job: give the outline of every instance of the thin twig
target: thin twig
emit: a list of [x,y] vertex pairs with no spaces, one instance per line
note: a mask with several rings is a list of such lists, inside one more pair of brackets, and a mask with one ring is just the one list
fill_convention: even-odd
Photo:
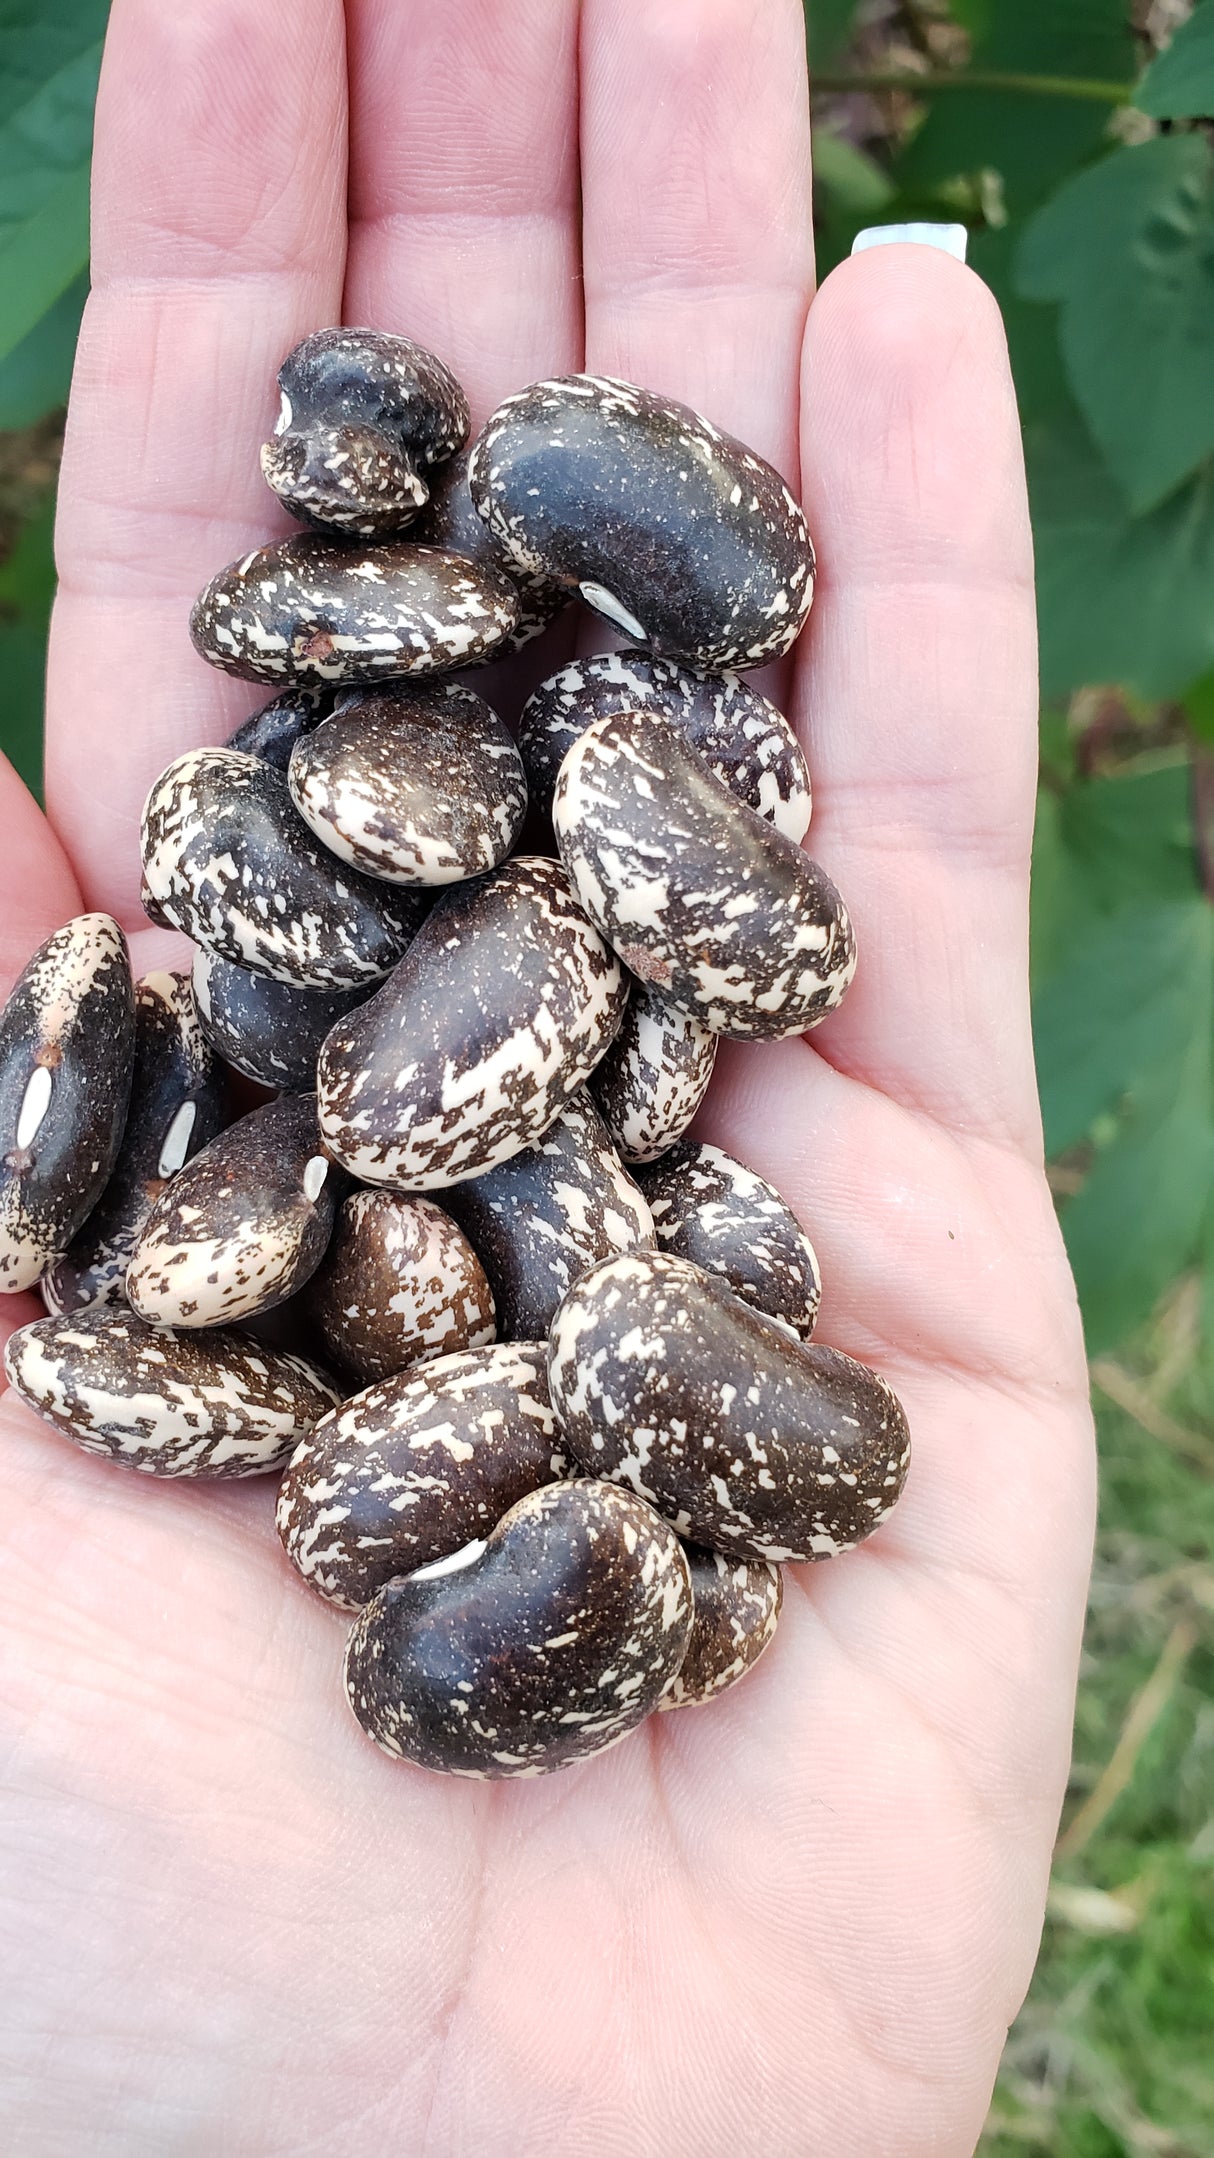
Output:
[[1196,1640],[1196,1629],[1191,1620],[1183,1617],[1173,1626],[1156,1665],[1129,1709],[1114,1750],[1091,1793],[1076,1813],[1056,1846],[1055,1860],[1070,1860],[1080,1853],[1131,1782],[1143,1746],[1175,1690],[1184,1663]]
[[915,72],[911,70],[848,73],[844,74],[818,73],[812,76],[812,88],[818,92],[843,94],[901,90],[912,95],[961,90],[998,91],[1118,105],[1129,103],[1131,92],[1129,85],[1105,80],[1008,72],[972,70]]
[[1197,1431],[1182,1425],[1157,1406],[1144,1387],[1140,1385],[1111,1358],[1098,1358],[1090,1365],[1091,1377],[1097,1387],[1151,1436],[1207,1473],[1214,1472],[1214,1443]]

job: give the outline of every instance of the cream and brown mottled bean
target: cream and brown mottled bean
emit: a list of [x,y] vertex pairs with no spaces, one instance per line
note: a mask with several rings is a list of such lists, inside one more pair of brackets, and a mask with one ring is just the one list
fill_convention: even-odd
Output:
[[296,742],[320,723],[332,706],[332,692],[327,684],[316,685],[300,684],[280,693],[253,713],[232,732],[225,745],[228,749],[259,757],[285,774]]
[[307,1310],[328,1360],[365,1385],[462,1349],[492,1344],[497,1333],[494,1297],[482,1262],[455,1220],[430,1201],[383,1190],[359,1190],[346,1199],[340,1210],[326,1255],[305,1293]]
[[142,823],[145,908],[156,920],[183,930],[199,945],[236,964],[301,988],[345,988],[378,980],[398,961],[426,908],[426,897],[362,877],[341,864],[314,836],[296,813],[284,775],[262,759],[219,746],[189,751],[169,766],[147,796]]
[[346,1685],[353,1712],[366,1733],[386,1752],[440,1772],[482,1779],[537,1776],[595,1756],[624,1738],[656,1708],[685,1655],[693,1615],[688,1567],[680,1542],[649,1507],[611,1484],[582,1479],[549,1485],[520,1500],[489,1535],[448,1560],[385,1585],[362,1611],[352,1631],[346,1657]]
[[374,982],[343,990],[308,989],[252,972],[199,947],[193,962],[193,988],[200,1024],[211,1045],[231,1067],[261,1084],[279,1090],[306,1094],[315,1090],[317,1060],[321,1043],[334,1024],[373,994]]
[[436,673],[492,656],[507,642],[518,616],[517,589],[506,574],[449,551],[404,542],[353,548],[348,544],[312,535],[271,543],[224,567],[197,598],[190,619],[190,635],[202,657],[230,674],[276,686],[300,682],[353,683]]
[[837,1006],[855,974],[855,941],[843,900],[823,870],[803,851],[735,798],[679,733],[651,714],[630,713],[598,719],[573,745],[562,764],[553,804],[553,822],[561,854],[583,908],[629,969],[715,1032],[746,1039],[780,1038],[806,1031]]
[[517,593],[519,610],[515,624],[493,657],[514,652],[537,637],[572,600],[571,590],[547,578],[524,571],[499,545],[474,505],[468,483],[469,450],[465,449],[429,474],[430,500],[410,530],[415,542],[447,549],[477,563],[484,562],[508,576]]
[[731,792],[796,843],[804,838],[811,817],[811,786],[804,754],[786,717],[738,673],[700,673],[650,655],[627,650],[574,659],[538,687],[524,706],[519,722],[518,739],[533,803],[549,811],[560,765],[571,746],[595,719],[621,712],[645,710],[677,728]]
[[501,1339],[546,1337],[554,1315],[573,1281],[589,1266],[614,1252],[654,1245],[655,1237],[648,1206],[621,1163],[594,1103],[584,1087],[575,1094],[538,1142],[485,1174],[446,1193],[444,1201],[479,1253],[493,1289]]
[[848,1550],[878,1527],[892,1508],[905,1480],[910,1448],[906,1419],[897,1398],[879,1375],[838,1351],[798,1341],[784,1325],[735,1298],[720,1278],[672,1254],[638,1252],[603,1262],[576,1283],[556,1317],[550,1338],[549,1385],[570,1455],[587,1473],[611,1477],[650,1501],[690,1542],[746,1558],[810,1560]]
[[411,523],[427,500],[429,468],[452,454],[465,440],[470,419],[462,386],[438,357],[409,339],[372,329],[332,326],[310,334],[288,354],[277,374],[282,406],[273,438],[262,446],[261,463],[265,478],[291,515],[320,528],[366,538],[387,535]]
[[774,1638],[782,1601],[783,1585],[780,1569],[769,1562],[731,1557],[691,1546],[686,1549],[692,1584],[694,1613],[691,1635],[684,1661],[657,1706],[663,1711],[710,1702],[751,1670]]
[[179,1173],[150,1210],[125,1276],[127,1294],[134,1309],[147,1319],[176,1327],[200,1328],[238,1321],[279,1305],[304,1285],[324,1257],[336,1212],[336,1175],[321,1148],[314,1097],[285,1095],[245,1115],[216,1138]]
[[446,682],[429,688],[387,687],[343,697],[334,715],[296,744],[287,778],[293,801],[307,824],[330,852],[367,875],[406,885],[440,886],[467,879],[493,868],[509,856],[527,809],[527,785],[519,752],[507,728],[482,698],[466,686]]
[[116,921],[104,913],[77,916],[47,939],[28,961],[0,1015],[0,1291],[21,1291],[33,1285],[49,1261],[66,1249],[102,1194],[119,1152],[130,1095],[135,1049],[135,1007],[126,940]]
[[279,1469],[302,1437],[341,1398],[329,1377],[308,1360],[273,1350],[233,1329],[183,1333],[150,1323],[121,1307],[99,1306],[86,1311],[39,1320],[11,1335],[5,1355],[5,1370],[16,1395],[83,1450],[143,1474],[181,1478],[244,1478]]
[[349,1608],[361,1607],[392,1578],[454,1553],[473,1538],[488,1536],[508,1509],[527,1493],[568,1474],[556,1422],[548,1400],[545,1345],[539,1342],[500,1344],[459,1352],[365,1389],[317,1424],[295,1451],[282,1482],[277,1511],[278,1531],[292,1563],[317,1594]]
[[490,416],[472,450],[469,475],[474,502],[498,541],[522,568],[577,587],[583,599],[628,636],[663,656],[704,668],[752,667],[786,653],[800,631],[813,599],[814,557],[802,510],[774,467],[690,408],[614,378],[577,375],[536,383],[509,398]]
[[226,1090],[223,1073],[201,1028],[188,973],[158,971],[147,974],[136,984],[134,1073],[122,1145],[104,1192],[64,1255],[50,1265],[41,1280],[42,1297],[50,1313],[77,1311],[98,1303],[121,1303],[125,1296],[125,1271],[154,1202],[181,1167],[219,1132],[224,1122]]
[[415,1191],[438,1190],[483,1173],[539,1139],[606,1050],[619,1024],[626,995],[620,967],[572,897],[564,869],[548,858],[517,856],[500,868],[441,897],[389,981],[370,1001],[334,1028],[321,1050],[318,1073],[321,1130],[331,1153],[361,1181]]
[[665,1153],[686,1131],[704,1098],[714,1067],[718,1036],[642,982],[634,981],[619,1034],[591,1077],[589,1085],[621,1158],[631,1164],[648,1163]]
[[803,1339],[812,1336],[821,1297],[821,1276],[814,1248],[790,1206],[767,1181],[715,1146],[687,1140],[641,1177],[653,1212],[659,1246],[721,1277],[736,1295],[767,1314],[785,1320]]

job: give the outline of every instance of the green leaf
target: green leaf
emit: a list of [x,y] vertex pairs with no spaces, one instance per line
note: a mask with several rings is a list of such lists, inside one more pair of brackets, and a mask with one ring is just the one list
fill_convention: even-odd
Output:
[[859,0],[805,0],[807,38],[811,67],[825,68],[841,51],[850,36]]
[[1155,1090],[1190,1052],[1196,1007],[1210,1004],[1210,978],[1214,963],[1214,914],[1202,898],[1180,904],[1124,907],[1076,939],[1034,998],[1034,1024],[1047,1153],[1057,1156],[1088,1136],[1101,1113],[1119,1109],[1124,1097]]
[[1073,931],[1130,906],[1146,908],[1160,904],[1183,907],[1201,894],[1194,838],[1191,774],[1187,758],[1178,753],[1175,762],[1154,769],[1121,771],[1110,776],[1081,781],[1064,792],[1059,805],[1059,832],[1071,875],[1069,902]]
[[863,216],[883,211],[894,197],[894,188],[887,174],[874,160],[820,123],[813,134],[813,172],[815,191],[823,189],[844,212]]
[[1204,742],[1214,744],[1214,668],[1189,686],[1180,699],[1191,729]]
[[[922,126],[899,162],[899,173],[909,184],[992,168],[1001,173],[1007,205],[1015,211],[1034,202],[1099,144],[1108,122],[1110,108],[1090,99],[1027,95],[1022,92],[975,88],[969,91],[951,89],[935,98]],[[1128,84],[1134,70],[1134,47],[1125,0],[1004,0],[972,14],[975,69]]]
[[1207,117],[1214,115],[1214,0],[1202,0],[1188,21],[1181,24],[1168,47],[1152,61],[1135,91],[1134,102],[1140,110],[1156,118]]
[[0,366],[0,430],[9,431],[27,427],[67,400],[83,305],[89,288],[87,274],[80,274]]
[[42,741],[46,639],[55,585],[53,550],[54,501],[52,496],[25,526],[12,552],[0,565],[0,684],[4,685],[0,707],[0,746],[36,794],[41,792]]
[[88,192],[94,98],[107,8],[103,0],[9,0],[0,13],[0,361],[13,351],[82,272],[88,251]]
[[1211,1117],[1211,967],[1214,963],[1214,914],[1210,909],[1204,981],[1194,983],[1191,1035],[1184,1058],[1171,1072],[1158,1071],[1156,1091],[1136,1104],[1118,1140],[1101,1154],[1078,1195],[1063,1208],[1062,1223],[1084,1315],[1089,1351],[1093,1355],[1115,1346],[1148,1316],[1161,1294],[1199,1255],[1214,1169],[1214,1122]]
[[1027,427],[1025,439],[1036,554],[1042,690],[1046,698],[1061,697],[1087,682],[1118,681],[1152,699],[1175,695],[1214,663],[1214,467],[1207,465],[1163,503],[1144,516],[1134,517],[1105,469],[1074,408],[1066,414]]
[[993,291],[1002,312],[1022,425],[1068,412],[1073,403],[1067,382],[1058,341],[1058,307],[1027,301],[1019,291],[1014,280],[1014,261],[1024,227],[1011,223],[1003,228],[990,228],[972,233],[968,249],[969,264]]
[[1214,449],[1214,206],[1214,160],[1203,135],[1166,136],[1115,152],[1067,183],[1029,223],[1018,257],[1019,285],[1026,298],[1061,302],[1061,343],[1069,381],[1100,448],[1134,509],[1152,508],[1177,487]]

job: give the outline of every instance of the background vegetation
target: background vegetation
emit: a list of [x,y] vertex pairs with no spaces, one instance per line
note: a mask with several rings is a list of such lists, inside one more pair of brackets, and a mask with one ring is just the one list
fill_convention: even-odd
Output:
[[[1041,639],[1042,775],[1035,860],[1033,965],[1038,1054],[1051,1172],[1084,1305],[1104,1458],[1104,1499],[1072,1778],[1040,1970],[1010,2042],[984,2148],[990,2158],[1035,2151],[1076,2158],[1209,2158],[1214,2149],[1214,1820],[1214,1706],[1210,1694],[1214,1575],[1214,499],[1214,0],[936,0],[810,0],[821,268],[844,255],[860,225],[913,217],[961,219],[970,229],[970,258],[1003,303],[1021,406],[1037,545]],[[92,107],[107,0],[0,0],[0,742],[34,786],[38,784],[44,635],[53,586],[51,519],[58,435],[87,275],[87,197]]]

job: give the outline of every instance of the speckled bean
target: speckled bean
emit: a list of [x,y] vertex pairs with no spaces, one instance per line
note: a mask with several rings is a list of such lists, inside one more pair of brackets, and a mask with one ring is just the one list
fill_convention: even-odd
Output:
[[840,895],[822,869],[802,850],[734,798],[682,736],[651,714],[631,713],[599,719],[573,745],[560,769],[552,818],[561,854],[583,908],[629,969],[714,1031],[742,1038],[778,1038],[803,1032],[836,1008],[855,974],[855,939]]
[[346,1660],[347,1692],[357,1721],[384,1751],[441,1772],[482,1779],[539,1775],[594,1756],[621,1740],[656,1707],[685,1654],[693,1614],[687,1562],[678,1540],[650,1508],[612,1485],[582,1480],[548,1485],[518,1501],[484,1542],[382,1588],[361,1613],[351,1633]]
[[405,337],[371,329],[335,326],[311,333],[290,352],[277,373],[282,405],[274,435],[261,449],[262,474],[292,516],[320,528],[363,537],[385,536],[410,523],[427,500],[429,468],[461,447],[470,424],[467,400],[455,377],[437,356]]
[[428,903],[426,896],[364,878],[340,864],[304,825],[291,801],[285,777],[264,760],[219,746],[187,752],[167,768],[150,792],[143,813],[144,905],[154,920],[179,928],[219,957],[300,988],[344,988],[379,979],[399,959]]
[[456,1222],[432,1202],[384,1190],[351,1193],[341,1207],[327,1253],[306,1291],[306,1306],[328,1360],[364,1385],[457,1351],[491,1344],[496,1334],[494,1297],[481,1260]]
[[498,870],[448,893],[439,901],[383,990],[332,1030],[322,1049],[318,1069],[321,1130],[332,1153],[360,1180],[407,1190],[437,1190],[483,1173],[540,1137],[603,1054],[618,1026],[626,994],[619,965],[572,898],[564,870],[547,858],[516,856]]
[[452,682],[424,689],[390,688],[360,692],[342,699],[334,715],[297,743],[287,777],[293,801],[307,824],[330,851],[366,875],[408,885],[443,886],[494,869],[511,852],[527,810],[527,785],[519,752],[506,726],[474,690]]
[[576,1283],[555,1319],[550,1340],[549,1387],[571,1457],[582,1469],[627,1485],[653,1504],[689,1541],[739,1556],[773,1560],[822,1558],[849,1549],[881,1525],[901,1492],[910,1453],[906,1418],[893,1392],[877,1374],[836,1350],[797,1341],[785,1327],[734,1297],[719,1278],[672,1254],[638,1252],[603,1262]]
[[702,674],[646,654],[627,650],[574,659],[538,687],[526,703],[519,720],[518,739],[533,803],[549,811],[561,762],[574,742],[598,718],[629,711],[648,711],[676,728],[734,794],[796,843],[804,838],[811,816],[811,786],[805,756],[788,721],[769,700],[737,673]]
[[231,674],[276,686],[300,681],[357,682],[436,673],[492,656],[507,641],[518,617],[517,589],[505,574],[450,552],[409,543],[358,548],[314,535],[273,542],[224,567],[200,594],[190,617],[190,634],[203,659]]
[[659,1246],[723,1278],[734,1294],[763,1312],[786,1321],[803,1339],[812,1336],[821,1296],[821,1276],[814,1248],[789,1205],[771,1184],[715,1146],[687,1141],[641,1177],[653,1211]]
[[651,1162],[666,1152],[685,1132],[704,1098],[714,1068],[718,1036],[642,982],[633,981],[622,1025],[609,1050],[591,1075],[589,1085],[621,1158],[631,1164]]
[[500,544],[522,568],[577,587],[583,599],[623,633],[659,654],[704,668],[751,667],[786,653],[805,622],[813,596],[814,558],[802,510],[774,467],[688,407],[617,379],[582,374],[536,383],[509,398],[491,415],[472,449],[469,478],[473,499]]
[[540,1140],[477,1179],[446,1192],[444,1201],[480,1254],[493,1289],[501,1338],[545,1338],[557,1309],[573,1281],[589,1266],[614,1252],[653,1245],[655,1237],[647,1203],[622,1166],[596,1107],[584,1088],[574,1094]]
[[352,1609],[363,1606],[388,1580],[456,1552],[471,1539],[487,1535],[512,1505],[527,1493],[568,1473],[546,1384],[546,1353],[543,1343],[511,1343],[458,1352],[369,1387],[319,1422],[294,1453],[283,1480],[277,1511],[278,1531],[291,1562],[317,1594]]
[[474,505],[468,483],[469,450],[465,449],[429,474],[430,500],[411,529],[411,537],[419,544],[439,547],[488,566],[509,577],[518,597],[518,613],[514,626],[491,658],[513,652],[533,640],[572,600],[571,590],[547,578],[525,571],[502,550]]
[[304,1359],[270,1349],[233,1329],[189,1334],[150,1324],[126,1308],[99,1306],[86,1311],[38,1320],[10,1336],[4,1364],[13,1392],[81,1449],[143,1474],[183,1478],[242,1478],[278,1469],[301,1438],[340,1398],[328,1376]]
[[124,1300],[126,1269],[148,1214],[172,1176],[222,1128],[225,1108],[225,1080],[201,1028],[188,974],[159,971],[147,974],[136,984],[134,1073],[122,1145],[104,1192],[64,1255],[50,1265],[41,1280],[42,1298],[51,1314]]
[[286,1095],[247,1114],[210,1142],[164,1191],[149,1213],[126,1273],[127,1294],[134,1309],[150,1321],[185,1328],[207,1327],[248,1318],[284,1302],[308,1281],[324,1254],[335,1218],[337,1178],[320,1145],[314,1097]]
[[343,990],[310,989],[252,972],[199,947],[193,962],[193,987],[200,1025],[208,1040],[228,1065],[263,1085],[279,1090],[306,1093],[315,1091],[317,1059],[322,1042],[335,1023],[374,993],[374,982]]
[[232,732],[225,746],[231,750],[259,757],[285,774],[296,742],[320,723],[332,705],[332,692],[327,684],[313,685],[301,684],[281,692],[253,713]]
[[126,939],[111,916],[94,913],[78,916],[48,938],[28,962],[0,1015],[0,1291],[20,1291],[33,1285],[48,1262],[66,1249],[102,1194],[119,1152],[129,1100],[135,1051],[135,1010]]
[[662,1711],[702,1704],[717,1698],[750,1671],[774,1638],[782,1601],[783,1584],[780,1569],[768,1561],[746,1560],[688,1546],[686,1551],[692,1582],[694,1614],[690,1640],[683,1663],[658,1704]]

